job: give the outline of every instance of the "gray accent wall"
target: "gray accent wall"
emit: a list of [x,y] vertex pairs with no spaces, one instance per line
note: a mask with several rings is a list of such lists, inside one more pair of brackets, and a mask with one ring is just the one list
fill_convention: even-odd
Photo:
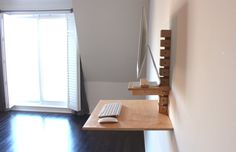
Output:
[[79,40],[79,44],[85,80],[85,85],[90,111],[92,111],[100,99],[134,99],[141,98],[143,97],[132,96],[128,91],[128,81],[136,81],[136,65],[138,49],[139,33],[141,13],[141,9],[145,0],[73,0],[73,7],[76,15]]

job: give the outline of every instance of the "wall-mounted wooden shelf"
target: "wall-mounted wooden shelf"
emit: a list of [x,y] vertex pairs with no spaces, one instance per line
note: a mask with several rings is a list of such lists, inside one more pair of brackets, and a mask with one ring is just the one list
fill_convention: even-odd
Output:
[[168,97],[170,89],[169,84],[170,67],[171,47],[171,30],[161,30],[160,35],[161,39],[160,40],[160,48],[161,46],[160,55],[160,67],[158,73],[159,71],[160,82],[160,86],[142,87],[136,84],[139,82],[130,82],[128,86],[128,90],[131,91],[132,95],[159,95],[160,98],[159,103],[159,111],[160,113],[168,115],[168,109],[169,99]]
[[170,90],[170,87],[168,86],[151,86],[143,88],[144,87],[138,87],[137,84],[138,83],[140,82],[129,82],[128,86],[128,90],[131,91],[132,95],[162,95],[160,96],[168,95]]
[[[168,116],[159,113],[158,110],[158,101],[150,100],[101,100],[97,105],[87,121],[83,126],[83,130],[89,130],[120,131],[134,131],[153,130],[173,130],[172,124]],[[104,104],[110,103],[114,103],[112,102],[118,102],[122,104],[122,109],[119,117],[118,118],[119,123],[102,124],[98,123],[98,115],[100,111]]]

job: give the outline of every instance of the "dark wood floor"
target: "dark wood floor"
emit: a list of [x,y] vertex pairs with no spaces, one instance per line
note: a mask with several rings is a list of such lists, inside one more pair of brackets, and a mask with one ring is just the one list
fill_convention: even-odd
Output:
[[82,131],[81,128],[89,116],[78,116],[67,114],[53,114],[43,113],[21,112],[8,112],[6,113],[0,113],[0,152],[144,152],[144,141],[143,132],[113,132],[109,131],[105,132],[87,131]]

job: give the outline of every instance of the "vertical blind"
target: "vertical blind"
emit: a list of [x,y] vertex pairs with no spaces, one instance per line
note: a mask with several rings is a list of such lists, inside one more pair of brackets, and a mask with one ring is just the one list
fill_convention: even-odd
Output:
[[80,87],[80,73],[79,75],[80,69],[80,59],[78,49],[78,41],[76,27],[75,21],[75,17],[73,13],[67,15],[68,31],[68,89],[69,105],[70,109],[77,111],[81,111],[80,92],[81,88]]

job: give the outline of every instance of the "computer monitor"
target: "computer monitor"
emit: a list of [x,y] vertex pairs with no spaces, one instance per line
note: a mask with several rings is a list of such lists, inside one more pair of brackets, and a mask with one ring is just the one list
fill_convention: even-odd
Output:
[[138,80],[141,76],[143,69],[144,69],[145,61],[147,53],[148,38],[148,34],[147,19],[145,9],[143,6],[142,11],[140,23],[140,27],[139,42],[138,54],[137,61],[137,78]]
[[160,80],[159,72],[158,71],[155,60],[153,56],[153,54],[148,43],[148,29],[147,20],[146,11],[144,7],[143,6],[142,11],[140,26],[139,44],[138,52],[137,65],[137,79],[140,79],[144,68],[145,66],[146,60],[148,53],[149,52],[151,59],[152,62],[154,66],[154,68],[157,74],[158,79]]

